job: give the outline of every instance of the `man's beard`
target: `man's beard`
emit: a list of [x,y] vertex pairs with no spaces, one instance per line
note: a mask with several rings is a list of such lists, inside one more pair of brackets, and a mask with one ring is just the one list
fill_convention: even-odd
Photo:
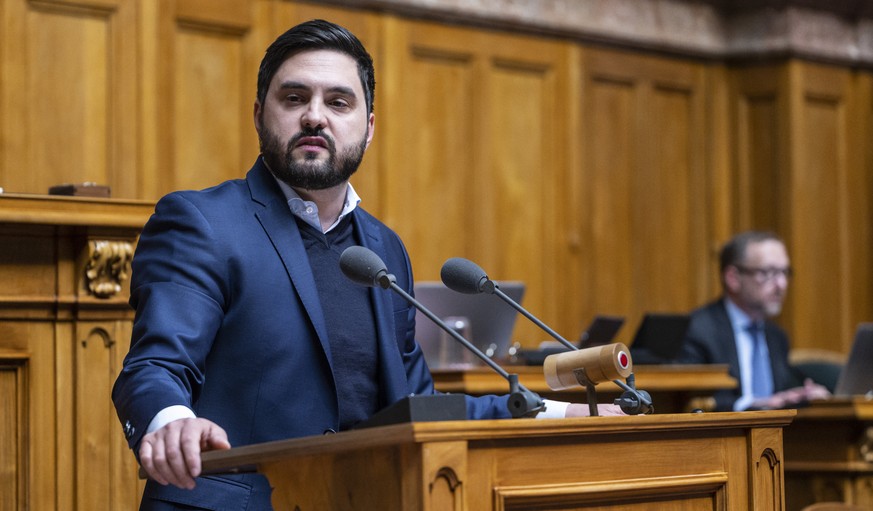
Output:
[[[292,187],[310,190],[320,190],[334,187],[348,180],[357,170],[362,160],[367,144],[366,132],[360,143],[337,154],[335,142],[332,138],[320,130],[306,128],[290,139],[283,149],[280,138],[269,130],[259,133],[261,152],[268,167],[277,177]],[[327,161],[318,162],[314,153],[306,153],[302,162],[295,161],[292,154],[296,144],[303,137],[317,136],[323,138],[328,146],[329,157]]]

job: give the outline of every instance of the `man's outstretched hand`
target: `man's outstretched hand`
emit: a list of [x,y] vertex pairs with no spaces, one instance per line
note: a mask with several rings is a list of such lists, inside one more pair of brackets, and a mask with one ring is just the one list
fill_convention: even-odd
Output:
[[194,479],[201,474],[201,464],[200,453],[206,451],[230,448],[226,432],[218,425],[206,419],[200,418],[186,418],[173,421],[153,432],[145,435],[141,442],[139,452],[140,462],[148,477],[163,485],[172,484],[183,489],[192,489],[196,486]]

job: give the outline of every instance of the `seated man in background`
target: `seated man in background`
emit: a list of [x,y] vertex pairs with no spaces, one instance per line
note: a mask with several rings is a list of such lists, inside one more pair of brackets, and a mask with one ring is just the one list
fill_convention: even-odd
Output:
[[751,409],[771,409],[795,406],[809,400],[829,397],[830,393],[826,388],[806,378],[802,386],[790,388],[795,378],[788,361],[789,341],[785,331],[767,319],[780,314],[791,274],[791,268],[785,245],[774,233],[749,231],[737,235],[723,246],[720,256],[720,270],[723,293],[721,298],[694,311],[678,359],[679,363],[714,364],[728,364],[730,373],[739,383],[738,388],[716,392],[714,408],[718,411],[737,411]]

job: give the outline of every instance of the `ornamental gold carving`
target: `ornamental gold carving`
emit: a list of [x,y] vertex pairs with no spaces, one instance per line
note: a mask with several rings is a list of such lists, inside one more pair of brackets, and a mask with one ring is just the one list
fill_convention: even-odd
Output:
[[868,463],[873,463],[873,427],[867,427],[859,442],[859,450],[862,460]]
[[132,243],[124,241],[95,240],[89,242],[89,256],[85,268],[85,273],[88,289],[95,296],[99,298],[110,298],[121,291],[123,281],[127,279],[130,274],[130,268],[133,252]]

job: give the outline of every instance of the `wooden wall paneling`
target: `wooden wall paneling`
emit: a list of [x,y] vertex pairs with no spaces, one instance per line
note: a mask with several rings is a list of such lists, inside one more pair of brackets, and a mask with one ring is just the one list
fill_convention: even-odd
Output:
[[710,184],[706,190],[706,201],[711,217],[706,255],[708,280],[701,280],[698,294],[708,301],[720,295],[722,290],[719,269],[719,256],[722,243],[732,235],[735,229],[735,204],[738,198],[733,168],[736,168],[737,155],[735,149],[737,136],[733,129],[733,120],[731,104],[731,73],[727,66],[720,64],[709,64],[707,71],[708,106],[707,133],[707,149]]
[[[49,0],[34,1],[10,0],[4,3],[3,15],[4,79],[2,106],[4,123],[0,126],[3,158],[0,168],[0,181],[7,192],[46,193],[51,185],[69,182],[94,182],[113,185],[118,181],[122,188],[129,188],[126,176],[134,174],[135,159],[128,152],[135,142],[136,110],[131,102],[133,95],[130,88],[136,83],[127,63],[134,61],[134,47],[122,36],[133,29],[133,3],[104,0],[61,1]],[[40,169],[35,172],[21,169]]]
[[849,270],[849,246],[857,242],[848,215],[848,189],[849,171],[847,157],[849,130],[847,107],[850,79],[848,70],[796,62],[790,63],[793,100],[798,103],[793,120],[792,134],[798,137],[792,141],[796,157],[791,179],[790,250],[797,272],[789,315],[794,347],[821,347],[839,350],[849,344],[854,332],[854,325],[849,325]]
[[110,396],[113,383],[121,367],[121,360],[129,345],[130,329],[120,321],[77,321],[72,342],[72,358],[71,363],[75,401],[72,422],[75,426],[76,446],[76,509],[134,509],[138,506],[137,473],[135,459],[124,440]]
[[157,98],[153,106],[161,112],[147,112],[158,119],[153,128],[159,131],[157,149],[164,157],[156,161],[154,195],[143,197],[153,199],[175,189],[203,188],[231,178],[242,177],[257,153],[257,146],[251,147],[253,130],[251,117],[256,71],[247,68],[246,37],[251,26],[253,2],[221,2],[216,8],[203,9],[200,1],[179,0],[169,3],[162,3],[156,28],[158,49],[153,55],[157,60],[156,75],[149,78],[158,81]]
[[[75,323],[69,319],[52,323],[52,342],[54,370],[54,416],[56,420],[56,429],[54,433],[54,440],[57,446],[57,458],[55,462],[57,481],[55,500],[58,509],[86,509],[85,504],[97,508],[104,499],[97,499],[91,489],[83,485],[88,479],[88,475],[80,472],[80,465],[93,469],[95,465],[83,463],[82,442],[86,442],[92,433],[86,430],[85,425],[77,424],[76,408],[83,400],[85,396],[80,396],[76,384],[76,342]],[[105,477],[105,470],[99,470],[93,477]],[[97,486],[103,486],[110,481],[97,481]],[[80,498],[94,498],[85,502]],[[78,495],[81,488],[83,495]],[[94,396],[86,394],[90,399]]]
[[630,327],[620,332],[620,341],[629,342],[642,313],[648,311],[685,311],[699,304],[710,278],[707,269],[709,215],[706,206],[706,193],[709,181],[705,164],[705,76],[703,64],[606,50],[591,49],[586,51],[582,64],[586,90],[583,118],[588,135],[584,159],[587,188],[585,195],[591,203],[592,236],[588,261],[592,269],[592,279],[588,286],[597,299],[591,312],[627,315]]
[[648,115],[647,138],[653,145],[647,149],[655,158],[647,164],[652,166],[651,181],[647,182],[646,169],[640,167],[637,194],[642,200],[637,212],[643,215],[642,229],[636,234],[644,240],[643,254],[646,296],[641,301],[648,310],[686,310],[699,304],[700,296],[695,292],[708,278],[706,260],[708,212],[705,197],[708,182],[704,156],[704,84],[701,64],[667,63],[654,72]]
[[12,340],[30,355],[26,375],[27,401],[25,405],[27,412],[26,448],[24,472],[26,479],[26,499],[29,509],[75,509],[59,498],[63,486],[69,488],[71,472],[63,470],[69,466],[60,455],[66,446],[60,446],[56,435],[59,422],[56,407],[56,386],[57,382],[54,347],[54,331],[51,323],[38,320],[25,322],[12,320],[2,320],[0,326],[4,340]]
[[[126,303],[127,286],[120,296],[101,298],[93,297],[86,283],[85,270],[89,255],[89,235],[96,235],[101,239],[119,233],[111,229],[71,227],[56,227],[58,236],[54,241],[56,256],[53,266],[57,268],[55,320],[47,323],[52,329],[53,366],[54,383],[53,416],[57,418],[55,431],[57,482],[54,498],[58,509],[103,509],[110,510],[137,509],[140,492],[136,463],[123,437],[110,398],[112,385],[121,367],[121,360],[128,346],[132,313]],[[35,338],[35,342],[46,343],[48,338]]]
[[736,218],[734,228],[722,242],[737,232],[748,229],[774,230],[784,237],[787,233],[781,231],[787,219],[787,196],[784,192],[782,184],[788,172],[785,158],[788,149],[783,135],[787,105],[781,68],[776,65],[733,69],[733,76],[736,89],[735,108],[736,121],[737,167],[735,190],[736,197],[735,204]]
[[[59,321],[57,325],[57,345],[58,375],[66,374],[65,383],[58,388],[59,397],[69,392],[69,400],[61,416],[68,428],[59,428],[59,440],[66,434],[73,436],[69,444],[76,447],[69,454],[75,461],[75,509],[137,509],[144,485],[137,475],[138,466],[120,427],[110,396],[115,379],[120,371],[130,343],[133,313],[127,302],[129,295],[129,275],[118,279],[119,289],[109,296],[97,293],[93,284],[100,278],[87,278],[87,270],[92,262],[105,260],[99,254],[121,267],[133,252],[138,228],[120,228],[116,226],[87,226],[61,230],[59,257],[59,296],[71,295],[76,308],[68,321]],[[121,254],[121,260],[112,261],[112,254]]]
[[[848,111],[850,123],[848,131],[849,149],[847,154],[849,170],[847,186],[847,224],[849,231],[846,247],[847,269],[845,285],[849,291],[850,301],[846,308],[849,315],[845,327],[853,332],[859,322],[873,322],[873,288],[870,284],[873,280],[873,249],[869,240],[873,240],[873,209],[870,198],[873,197],[873,144],[868,143],[873,137],[873,73],[869,71],[856,71],[852,86],[853,92]],[[848,354],[849,346],[844,344],[844,352]]]
[[[566,137],[569,127],[567,112],[575,104],[567,99],[578,92],[567,87],[571,61],[567,43],[512,36],[492,36],[483,41],[480,48],[488,52],[486,74],[480,85],[485,93],[483,124],[479,124],[481,158],[472,174],[473,202],[473,225],[477,232],[470,254],[497,280],[524,280],[527,285],[524,301],[528,309],[565,336],[574,338],[579,335],[577,319],[559,315],[558,303],[577,301],[581,286],[566,279],[559,263],[570,250],[561,235],[566,228],[566,184],[569,174]],[[531,324],[523,320],[515,329],[516,338],[532,347],[550,337]]]
[[[59,458],[56,431],[54,333],[50,320],[55,316],[54,297],[58,272],[55,268],[56,249],[53,242],[54,230],[48,227],[25,227],[0,224],[0,278],[5,284],[0,292],[0,351],[24,358],[16,380],[21,399],[16,408],[20,416],[16,458],[20,461],[14,483],[20,490],[16,497],[22,506],[9,509],[56,509]],[[0,450],[5,459],[8,453]]]
[[[556,230],[564,230],[558,212],[567,172],[560,135],[566,133],[566,84],[570,62],[565,44],[391,18],[386,20],[386,96],[382,96],[391,121],[382,129],[385,178],[385,221],[399,232],[409,247],[417,280],[438,280],[440,266],[451,256],[474,259],[495,280],[524,280],[527,285],[525,304],[546,321],[558,322],[555,269],[558,252],[569,250],[557,243]],[[544,337],[534,326],[518,323],[515,338],[535,344]]]
[[471,175],[481,170],[474,155],[482,139],[476,128],[480,125],[481,94],[477,84],[482,79],[481,58],[476,52],[478,40],[474,31],[420,22],[411,22],[389,17],[385,19],[384,85],[380,99],[388,117],[380,129],[377,122],[377,137],[381,136],[384,172],[383,220],[400,234],[409,250],[417,280],[439,280],[440,266],[451,256],[472,257],[471,248],[475,242],[475,216],[481,213],[477,206],[477,191],[473,189]]
[[591,238],[591,224],[585,220],[590,217],[591,204],[582,192],[587,185],[582,162],[584,146],[578,142],[586,139],[589,127],[583,122],[582,100],[585,96],[580,63],[582,51],[578,45],[567,45],[565,49],[569,63],[566,67],[565,76],[558,80],[556,92],[566,103],[555,108],[562,121],[563,132],[555,135],[555,141],[558,145],[556,152],[556,164],[565,170],[565,178],[557,183],[559,189],[556,193],[556,213],[558,217],[555,224],[556,248],[555,271],[552,284],[555,288],[543,290],[555,297],[554,309],[561,332],[568,340],[577,341],[583,330],[590,324],[593,298],[592,291],[588,286],[592,271],[587,262],[586,255],[590,247],[586,244]]
[[168,46],[172,34],[170,22],[165,21],[171,0],[159,0],[138,3],[139,35],[137,42],[139,49],[138,55],[140,80],[137,108],[140,113],[138,162],[140,181],[135,198],[158,198],[168,186],[165,175],[172,164],[169,158],[173,137],[165,127],[169,124],[172,113],[167,105],[172,91],[172,87],[165,68],[170,50]]
[[3,412],[0,418],[0,474],[0,509],[13,510],[26,508],[27,481],[25,468],[27,464],[27,429],[29,425],[27,405],[27,366],[28,356],[26,352],[0,348],[0,408]]
[[[18,509],[121,510],[136,509],[143,485],[137,478],[136,461],[129,451],[108,397],[130,337],[132,313],[127,304],[128,284],[113,270],[124,266],[111,256],[131,252],[135,238],[153,205],[73,198],[40,198],[33,196],[3,194],[0,199],[0,277],[5,283],[0,295],[0,365],[7,369],[10,353],[18,357],[21,398],[15,409],[21,416],[15,449],[0,441],[0,458],[16,457],[16,477]],[[87,272],[91,262],[122,280],[116,295],[95,295],[95,284],[105,280]],[[102,328],[112,340],[124,339],[124,343],[95,343],[92,338]],[[91,242],[96,240],[114,244],[115,251],[103,252]]]
[[636,309],[631,292],[633,288],[634,260],[629,246],[633,237],[631,217],[633,198],[631,190],[639,153],[633,149],[638,146],[639,131],[636,127],[635,118],[637,107],[635,96],[635,80],[624,73],[611,72],[607,67],[611,61],[603,55],[589,50],[583,53],[585,59],[582,63],[585,90],[583,128],[588,137],[579,142],[586,148],[584,156],[584,201],[589,204],[588,217],[581,220],[591,226],[591,238],[587,240],[586,261],[585,266],[590,269],[590,282],[585,286],[593,298],[590,310],[585,312],[625,315]]
[[316,3],[296,2],[289,2],[285,0],[273,0],[274,14],[271,19],[269,36],[258,50],[258,64],[264,50],[277,36],[298,23],[314,19],[322,19],[336,23],[348,29],[360,39],[374,61],[376,83],[374,109],[376,117],[374,139],[367,151],[360,167],[351,180],[356,191],[362,199],[361,206],[377,217],[382,218],[385,192],[384,176],[385,172],[382,156],[385,144],[382,128],[392,122],[391,120],[397,113],[385,108],[389,92],[386,90],[384,56],[387,50],[382,43],[381,16],[373,11],[329,6]]
[[24,73],[26,58],[20,50],[21,42],[26,40],[26,25],[23,21],[25,9],[24,1],[17,4],[9,2],[0,3],[0,181],[0,185],[8,188],[7,177],[13,168],[20,168],[25,164],[24,155],[26,136],[21,127],[25,118],[26,103],[21,96],[26,89],[26,82]]

